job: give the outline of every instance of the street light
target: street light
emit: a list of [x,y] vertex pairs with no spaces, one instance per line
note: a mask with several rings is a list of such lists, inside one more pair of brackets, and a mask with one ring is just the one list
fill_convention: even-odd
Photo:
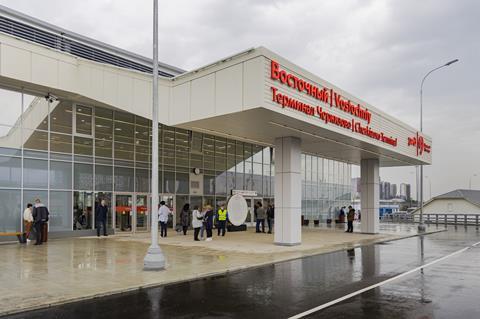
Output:
[[[435,68],[428,72],[423,78],[421,82],[420,91],[420,132],[423,132],[423,85],[426,79],[429,75],[435,71],[447,66],[448,66],[459,61],[457,58],[446,63],[445,64]],[[418,229],[421,232],[425,231],[426,228],[424,223],[423,222],[423,165],[424,164],[420,165],[420,218],[419,222]]]
[[425,176],[426,180],[427,178],[429,182],[429,199],[433,198],[432,197],[431,192],[431,178],[430,180],[429,176]]
[[158,201],[159,197],[158,190],[158,125],[158,0],[154,0],[153,3],[153,81],[152,114],[152,178],[151,182],[152,196],[151,219],[151,244],[144,259],[144,270],[161,270],[165,268],[165,258],[161,249],[158,243]]
[[476,177],[477,175],[478,174],[474,174],[470,176],[469,183],[469,188],[471,191],[472,187],[472,177]]

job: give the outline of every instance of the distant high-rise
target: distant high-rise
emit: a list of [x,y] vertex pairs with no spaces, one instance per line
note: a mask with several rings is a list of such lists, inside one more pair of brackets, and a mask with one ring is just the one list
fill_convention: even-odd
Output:
[[390,199],[398,197],[397,196],[397,185],[392,183],[390,186]]
[[401,183],[400,186],[400,198],[405,199],[403,200],[410,201],[411,199],[411,185],[406,183]]

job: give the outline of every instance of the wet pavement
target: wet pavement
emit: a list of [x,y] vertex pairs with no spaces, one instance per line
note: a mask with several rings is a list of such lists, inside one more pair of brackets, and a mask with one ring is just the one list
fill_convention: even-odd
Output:
[[[227,318],[285,318],[298,314],[438,259],[480,241],[480,232],[473,227],[456,229],[452,227],[448,231],[331,253],[318,255],[210,278],[153,288],[143,289],[132,292],[84,301],[5,317],[10,318]],[[428,267],[312,314],[310,318],[480,318],[480,306],[477,299],[480,294],[480,245]]]

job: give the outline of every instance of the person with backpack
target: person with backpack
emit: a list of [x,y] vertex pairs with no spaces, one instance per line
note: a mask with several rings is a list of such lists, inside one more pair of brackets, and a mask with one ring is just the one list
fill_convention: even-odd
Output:
[[35,245],[40,245],[47,240],[47,231],[46,227],[49,219],[49,212],[47,208],[41,201],[38,197],[35,201],[35,205],[32,212],[32,216],[34,221],[34,228],[36,232],[36,241]]

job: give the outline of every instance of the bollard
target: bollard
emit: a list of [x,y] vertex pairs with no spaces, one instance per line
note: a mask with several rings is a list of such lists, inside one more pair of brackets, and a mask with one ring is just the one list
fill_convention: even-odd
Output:
[[467,224],[467,216],[465,213],[464,218],[464,225],[466,228]]
[[445,227],[447,227],[447,213],[446,215],[445,213],[444,218]]
[[478,231],[479,227],[479,217],[480,216],[476,215],[476,228]]
[[457,214],[455,214],[454,217],[454,223],[456,227],[457,224]]
[[427,214],[427,219],[426,223],[429,224],[430,224],[430,214]]
[[439,222],[439,216],[437,213],[436,218],[436,223],[438,226]]

